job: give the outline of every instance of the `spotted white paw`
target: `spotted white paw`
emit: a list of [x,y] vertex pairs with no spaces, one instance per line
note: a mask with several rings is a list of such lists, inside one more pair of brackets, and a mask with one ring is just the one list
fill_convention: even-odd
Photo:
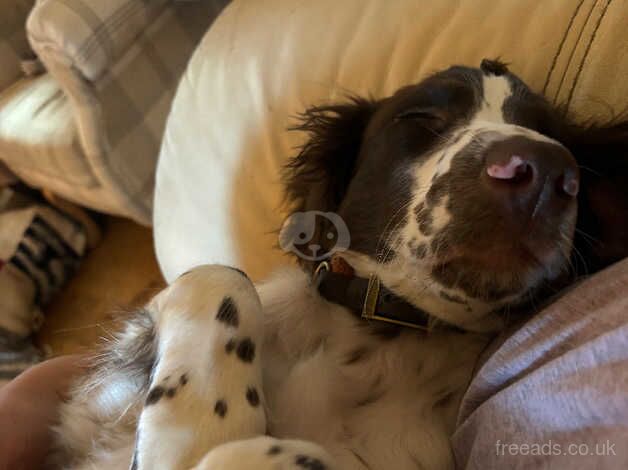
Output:
[[230,442],[217,447],[207,454],[193,470],[314,470],[330,470],[334,468],[331,458],[327,452],[319,446],[311,442],[295,440],[283,440],[265,436],[256,438]]

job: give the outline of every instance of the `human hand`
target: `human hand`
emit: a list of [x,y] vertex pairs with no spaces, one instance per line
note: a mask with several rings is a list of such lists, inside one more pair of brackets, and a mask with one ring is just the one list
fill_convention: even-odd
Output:
[[57,416],[57,410],[73,379],[83,370],[82,356],[74,355],[60,357],[45,361],[27,370],[0,389],[0,470],[22,470],[41,469],[45,463],[46,456],[49,450],[52,438],[51,427]]

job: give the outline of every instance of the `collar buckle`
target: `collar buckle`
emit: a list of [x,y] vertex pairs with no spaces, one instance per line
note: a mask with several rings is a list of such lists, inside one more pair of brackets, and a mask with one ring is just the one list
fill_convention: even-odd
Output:
[[374,273],[369,276],[368,284],[365,295],[364,300],[361,317],[367,320],[371,320],[376,319],[376,310],[378,302],[380,290],[380,280]]
[[312,276],[312,281],[320,293],[326,300],[345,306],[361,318],[369,322],[374,321],[382,322],[429,332],[432,328],[429,321],[429,315],[390,292],[381,282],[378,276],[373,273],[369,275],[368,279],[355,276],[352,268],[341,258],[334,255],[331,259],[320,262],[316,267]]
[[404,321],[377,314],[377,309],[381,287],[381,282],[375,274],[371,274],[369,277],[368,284],[365,295],[361,317],[368,321],[374,320],[411,328],[425,331],[429,331],[429,327],[417,323]]

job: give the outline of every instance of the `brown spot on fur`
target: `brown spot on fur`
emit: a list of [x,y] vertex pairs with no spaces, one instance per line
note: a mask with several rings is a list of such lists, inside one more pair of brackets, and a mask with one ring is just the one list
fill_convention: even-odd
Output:
[[246,398],[249,403],[252,407],[256,407],[260,405],[260,400],[258,392],[256,388],[254,387],[248,387],[246,393]]
[[378,254],[378,261],[385,264],[389,263],[394,259],[395,259],[397,255],[396,251],[388,246],[386,246],[382,252]]
[[416,220],[420,231],[425,235],[431,235],[433,232],[433,217],[430,210],[422,203],[419,203],[414,210]]
[[233,338],[232,338],[226,343],[225,348],[225,350],[227,354],[229,354],[234,350],[237,345],[237,341]]
[[239,358],[244,362],[249,363],[253,362],[255,355],[255,345],[250,338],[246,338],[241,340],[237,347],[236,353]]
[[214,413],[219,416],[219,417],[224,418],[227,413],[228,408],[225,400],[221,399],[216,402],[214,409]]
[[217,314],[216,317],[217,320],[229,326],[233,327],[237,327],[239,324],[239,318],[238,309],[235,303],[231,297],[225,297],[222,301]]
[[449,250],[450,246],[449,241],[446,235],[446,232],[441,232],[434,237],[431,242],[430,245],[431,252],[436,256],[440,254],[445,253]]
[[426,195],[426,199],[425,200],[428,205],[432,207],[436,206],[448,192],[451,186],[450,181],[450,173],[446,173],[441,175],[434,181],[432,183]]
[[428,249],[426,243],[419,243],[415,248],[413,253],[416,258],[421,259],[425,258]]
[[267,455],[272,456],[280,454],[282,452],[282,448],[281,447],[277,445],[274,445],[268,449],[267,454]]
[[149,406],[154,404],[158,402],[163,396],[165,392],[165,388],[161,386],[157,386],[152,389],[151,389],[146,398],[145,405],[145,406]]
[[297,466],[306,470],[326,470],[327,467],[322,463],[319,459],[302,455],[297,455],[295,459],[295,463]]

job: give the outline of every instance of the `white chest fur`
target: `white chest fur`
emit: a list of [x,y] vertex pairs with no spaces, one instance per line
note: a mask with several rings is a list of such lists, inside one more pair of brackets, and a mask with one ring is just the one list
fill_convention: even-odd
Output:
[[264,386],[269,408],[268,427],[271,434],[278,437],[307,439],[323,445],[337,460],[342,469],[389,469],[446,468],[452,465],[449,443],[460,399],[470,379],[476,360],[487,340],[483,336],[444,330],[430,334],[404,329],[398,336],[387,338],[374,334],[373,329],[344,309],[320,298],[306,276],[290,269],[259,288],[266,319],[267,331],[263,352]]

